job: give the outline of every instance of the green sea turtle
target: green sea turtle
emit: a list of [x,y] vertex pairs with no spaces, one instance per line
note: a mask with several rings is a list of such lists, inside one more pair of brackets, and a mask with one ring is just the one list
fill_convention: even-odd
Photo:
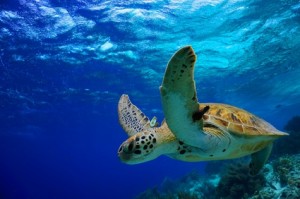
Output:
[[210,103],[198,103],[194,79],[194,64],[196,60],[196,56],[191,46],[187,46],[176,52],[168,63],[164,78],[160,88],[163,110],[165,117],[165,122],[164,120],[159,128],[155,118],[150,121],[146,115],[132,103],[127,95],[121,95],[118,106],[119,122],[129,137],[126,141],[122,143],[118,151],[119,158],[124,162],[130,164],[136,164],[148,161],[156,158],[161,155],[165,155],[175,159],[190,162],[231,159],[251,155],[250,170],[250,174],[254,175],[258,173],[269,157],[272,147],[272,143],[275,139],[288,134],[281,132],[265,121],[246,111],[236,107],[224,104]]

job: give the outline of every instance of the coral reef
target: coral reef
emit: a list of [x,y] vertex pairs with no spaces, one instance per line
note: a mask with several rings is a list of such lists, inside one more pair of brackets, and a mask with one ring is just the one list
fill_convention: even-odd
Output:
[[252,197],[249,199],[272,199],[276,198],[281,199],[300,199],[300,154],[297,155],[289,156],[284,156],[277,159],[266,165],[264,172],[267,182],[265,187],[258,192]]
[[144,198],[151,199],[215,199],[214,193],[216,184],[214,183],[219,181],[219,179],[213,178],[207,179],[202,176],[196,171],[192,171],[192,172],[184,176],[180,180],[173,181],[167,178],[163,181],[159,187],[155,187],[147,190],[136,197],[136,199],[146,199]]
[[248,164],[240,163],[236,163],[238,164],[231,164],[229,165],[226,173],[222,176],[220,181],[217,187],[216,188],[216,197],[219,198],[227,199],[236,198],[248,198],[253,195],[256,191],[261,189],[265,184],[265,179],[263,175],[259,174],[255,176],[251,176],[249,173],[249,169]]
[[288,121],[284,128],[284,132],[285,131],[291,135],[287,136],[275,141],[272,154],[275,156],[280,156],[288,154],[299,154],[300,152],[300,147],[299,143],[300,137],[300,116],[294,116]]
[[144,198],[151,199],[220,199],[283,199],[300,199],[300,154],[279,157],[266,165],[260,174],[253,176],[249,176],[248,164],[235,161],[230,163],[224,170],[224,172],[220,172],[217,174],[209,174],[206,176],[201,176],[196,170],[190,173],[178,180],[165,179],[162,184],[146,191],[135,198],[140,199]]
[[273,167],[274,171],[277,175],[279,178],[281,184],[286,185],[288,181],[288,176],[289,172],[293,165],[292,165],[293,163],[290,157],[291,156],[283,156],[285,157],[281,157],[277,160],[273,162]]

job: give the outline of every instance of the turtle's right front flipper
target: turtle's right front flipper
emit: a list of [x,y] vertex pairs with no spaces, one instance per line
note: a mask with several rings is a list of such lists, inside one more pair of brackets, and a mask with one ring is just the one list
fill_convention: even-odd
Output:
[[202,132],[203,128],[203,122],[202,118],[197,116],[203,115],[205,112],[199,114],[199,106],[197,98],[195,83],[194,78],[194,64],[196,60],[196,56],[191,46],[187,46],[182,48],[174,54],[168,64],[160,90],[162,99],[162,104],[167,124],[175,136],[180,140],[184,142],[189,145],[197,147],[203,142],[205,134]]

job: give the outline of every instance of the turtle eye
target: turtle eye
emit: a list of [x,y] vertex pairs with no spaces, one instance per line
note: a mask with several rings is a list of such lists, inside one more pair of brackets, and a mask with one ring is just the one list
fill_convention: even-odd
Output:
[[131,141],[129,145],[128,146],[128,151],[131,152],[134,146],[134,141]]
[[129,143],[125,143],[123,146],[123,152],[127,153],[131,153],[134,148],[134,140],[130,141]]

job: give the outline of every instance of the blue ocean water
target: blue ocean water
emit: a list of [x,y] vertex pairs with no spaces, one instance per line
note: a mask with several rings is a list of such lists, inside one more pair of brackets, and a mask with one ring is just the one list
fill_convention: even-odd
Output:
[[120,96],[125,93],[131,97],[132,102],[150,117],[157,116],[161,122],[163,118],[159,90],[166,64],[174,52],[184,45],[192,45],[198,55],[195,72],[197,86],[198,98],[201,102],[217,102],[231,104],[245,109],[265,119],[281,130],[290,118],[300,113],[300,2],[295,0],[272,1],[268,0],[118,0],[111,1],[81,0],[68,1],[59,0],[1,0],[0,5],[0,173],[0,198],[11,199],[18,198],[31,199],[74,198],[130,198],[168,178],[177,178],[193,170],[204,173],[205,163],[194,163],[180,162],[164,157],[142,164],[132,166],[121,163],[117,156],[118,147],[127,137],[118,122],[117,105]]

